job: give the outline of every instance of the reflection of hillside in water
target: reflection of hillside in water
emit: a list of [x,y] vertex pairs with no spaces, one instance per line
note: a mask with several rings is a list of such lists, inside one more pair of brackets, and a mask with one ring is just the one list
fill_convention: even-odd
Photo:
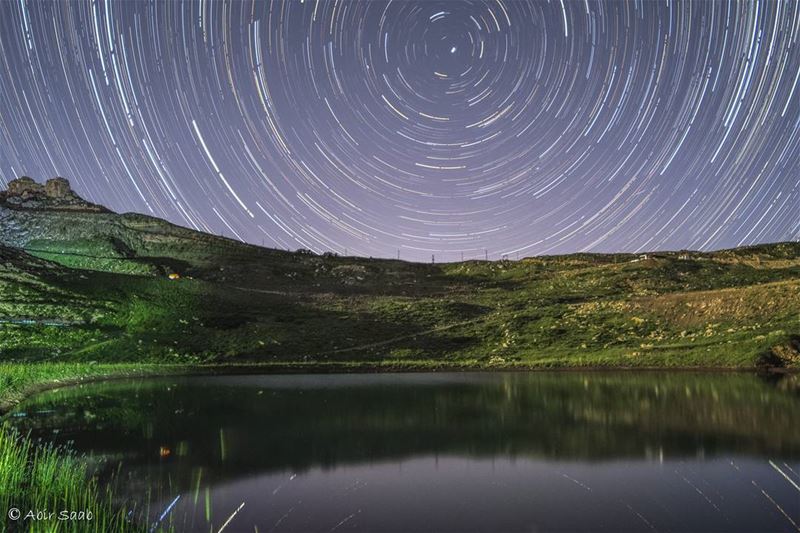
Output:
[[212,378],[176,378],[131,382],[106,382],[46,393],[21,406],[14,424],[26,431],[63,442],[73,441],[76,450],[124,456],[126,467],[164,467],[179,479],[188,479],[191,469],[207,466],[213,478],[265,471],[293,470],[438,455],[485,457],[530,457],[563,460],[649,459],[722,455],[800,457],[800,400],[790,389],[795,375],[773,384],[748,374],[642,373],[561,373],[356,375],[338,376],[232,376]]

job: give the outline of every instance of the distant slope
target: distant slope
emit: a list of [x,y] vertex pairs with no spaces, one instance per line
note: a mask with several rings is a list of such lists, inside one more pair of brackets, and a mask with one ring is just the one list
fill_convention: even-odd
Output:
[[118,214],[107,211],[67,211],[50,208],[46,203],[38,203],[35,208],[20,208],[4,201],[0,192],[0,245],[23,249],[34,255],[71,267],[132,274],[167,274],[173,272],[203,279],[242,283],[246,285],[273,287],[274,283],[293,285],[295,289],[311,288],[295,281],[327,278],[334,287],[357,286],[364,278],[388,270],[390,281],[405,276],[406,270],[418,273],[426,271],[426,266],[394,261],[385,261],[354,258],[339,262],[329,271],[320,268],[316,261],[307,261],[312,255],[258,247],[230,239],[184,228],[156,218],[138,214]]
[[212,264],[216,255],[252,248],[237,242],[179,227],[159,219],[137,214],[118,214],[107,212],[67,212],[44,209],[16,209],[0,203],[0,243],[8,246],[66,255],[71,254],[102,258],[144,258],[155,264],[161,264],[160,258],[169,263],[182,262],[198,268]]
[[42,359],[195,362],[200,361],[392,365],[397,367],[462,366],[699,366],[752,367],[758,365],[800,367],[800,243],[781,243],[707,253],[669,252],[646,254],[582,254],[495,262],[475,261],[436,265],[270,250],[182,228],[155,218],[132,214],[118,215],[83,201],[61,183],[57,192],[65,196],[69,209],[39,189],[24,197],[0,193],[0,359]]

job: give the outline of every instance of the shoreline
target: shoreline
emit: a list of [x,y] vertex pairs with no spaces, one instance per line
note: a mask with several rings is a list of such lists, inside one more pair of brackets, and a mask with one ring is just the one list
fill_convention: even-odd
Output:
[[[800,373],[800,368],[773,367],[762,369],[755,367],[717,367],[699,366],[661,367],[567,366],[521,365],[486,365],[440,364],[429,366],[423,364],[407,365],[393,363],[379,364],[373,363],[280,363],[229,365],[164,365],[154,364],[141,370],[110,372],[106,374],[57,379],[35,382],[14,392],[7,398],[0,397],[0,423],[18,405],[27,399],[43,392],[85,384],[117,380],[180,377],[242,375],[357,374],[447,373],[512,372],[561,372],[565,373],[584,372],[592,373],[615,372],[641,372],[645,373],[662,372],[735,373],[747,373],[773,375],[783,375]],[[36,365],[36,363],[17,363],[21,365]]]

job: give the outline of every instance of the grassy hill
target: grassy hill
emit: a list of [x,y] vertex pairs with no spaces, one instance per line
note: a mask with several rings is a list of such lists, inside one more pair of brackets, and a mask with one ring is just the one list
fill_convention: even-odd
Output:
[[40,203],[33,209],[0,200],[0,361],[80,361],[119,362],[324,364],[405,367],[456,366],[612,366],[643,367],[684,366],[751,367],[758,365],[800,367],[800,243],[782,243],[708,253],[676,252],[645,254],[581,254],[496,262],[478,261],[435,265],[272,250],[194,231],[138,214],[119,215],[102,210],[59,209]]

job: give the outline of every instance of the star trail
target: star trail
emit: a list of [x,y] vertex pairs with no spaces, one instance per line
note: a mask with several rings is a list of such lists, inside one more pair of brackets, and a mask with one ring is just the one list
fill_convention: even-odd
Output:
[[194,228],[273,247],[421,260],[441,260],[594,251],[635,251],[665,249],[711,249],[800,238],[800,3],[780,0],[734,1],[328,1],[54,2],[15,0],[0,3],[0,178],[65,176],[83,196],[121,212],[138,211]]

